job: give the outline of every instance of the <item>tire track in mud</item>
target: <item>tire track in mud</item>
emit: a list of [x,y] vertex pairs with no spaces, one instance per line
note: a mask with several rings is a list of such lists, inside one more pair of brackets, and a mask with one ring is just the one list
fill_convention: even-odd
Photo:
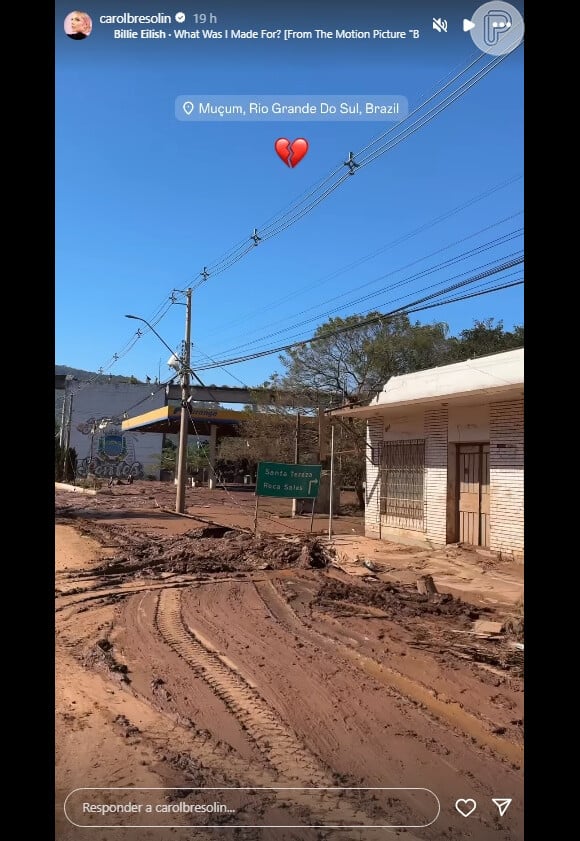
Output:
[[352,648],[344,642],[311,626],[294,610],[277,586],[275,580],[254,582],[255,589],[269,612],[275,620],[292,632],[300,629],[301,635],[326,644],[331,643],[335,649],[339,649],[343,656],[386,687],[391,694],[413,703],[414,707],[439,723],[450,725],[459,732],[468,736],[482,747],[491,748],[493,752],[503,759],[521,766],[523,762],[523,749],[521,745],[506,741],[488,732],[479,720],[464,710],[457,704],[446,703],[433,697],[426,687]]
[[175,650],[197,675],[207,682],[229,711],[235,716],[271,766],[285,779],[299,781],[304,785],[321,786],[332,785],[331,776],[317,759],[302,744],[293,732],[279,720],[254,686],[242,677],[234,666],[221,656],[191,628],[184,623],[181,610],[181,591],[168,589],[162,591],[158,598],[156,624],[165,641]]
[[[370,801],[365,809],[356,790],[338,789],[332,771],[306,749],[295,733],[278,718],[256,688],[239,673],[235,665],[214,649],[210,643],[184,621],[181,604],[182,590],[168,589],[158,594],[155,626],[165,642],[184,660],[197,676],[206,681],[228,710],[240,723],[261,752],[267,764],[279,778],[277,782],[292,782],[302,788],[328,788],[326,793],[319,792],[318,807],[326,816],[327,825],[339,830],[350,826],[354,829],[377,825],[380,815],[385,815],[384,808],[372,794],[372,789],[363,789]],[[312,811],[311,795],[291,788],[292,792],[292,805],[301,809],[303,817]],[[389,836],[398,834],[396,827],[382,826],[382,832]],[[409,841],[421,841],[418,837],[406,830]],[[311,827],[318,826],[324,831],[324,824],[319,824],[320,812]]]
[[57,590],[55,597],[57,604],[54,612],[59,612],[70,606],[85,602],[108,598],[119,599],[141,592],[171,588],[184,588],[192,586],[211,586],[223,582],[234,582],[239,583],[245,580],[251,585],[255,582],[252,578],[243,578],[228,576],[218,578],[205,576],[201,578],[194,576],[176,574],[162,580],[157,579],[150,581],[127,581],[120,575],[121,580],[116,583],[111,583],[108,578],[104,582],[102,576],[94,577],[94,582],[86,586],[64,590]]
[[[149,593],[155,601],[155,616],[151,625],[143,609],[143,601],[148,594],[141,594],[133,608],[142,631],[148,628],[166,646],[185,662],[198,678],[202,678],[228,710],[245,729],[246,735],[256,746],[262,756],[259,765],[241,758],[214,738],[207,730],[196,730],[194,724],[177,711],[170,711],[147,693],[136,690],[135,686],[125,687],[123,694],[135,698],[150,709],[150,713],[167,727],[163,737],[147,728],[137,735],[171,767],[173,773],[186,773],[184,792],[191,786],[261,786],[279,792],[265,795],[265,803],[256,805],[256,819],[260,820],[269,797],[274,797],[273,806],[297,811],[298,822],[308,819],[317,827],[322,819],[327,825],[348,826],[353,820],[356,827],[376,824],[384,813],[384,803],[369,790],[363,795],[353,791],[337,789],[332,773],[307,750],[291,730],[283,725],[254,687],[238,673],[236,667],[194,631],[186,626],[181,614],[181,591],[169,589],[163,594]],[[280,787],[288,782],[292,771],[294,784],[304,788],[320,787],[330,789],[317,794],[314,806],[310,792],[292,789],[287,794]],[[263,730],[266,734],[266,747],[270,741],[280,748],[275,755],[264,752],[264,746],[255,736]],[[185,641],[188,657],[179,649],[181,640]],[[124,726],[131,726],[129,717],[124,717]],[[268,733],[263,719],[271,725]],[[409,841],[420,841],[411,835]],[[383,829],[390,836],[394,831]],[[171,785],[178,787],[175,778]],[[289,838],[299,838],[291,833]]]

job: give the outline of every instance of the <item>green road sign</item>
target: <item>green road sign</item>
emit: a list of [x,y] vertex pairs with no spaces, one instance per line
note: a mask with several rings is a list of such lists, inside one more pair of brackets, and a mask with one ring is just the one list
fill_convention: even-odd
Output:
[[316,498],[319,491],[321,471],[321,465],[311,465],[262,462],[258,464],[257,476],[255,492],[257,496],[280,497],[303,499],[307,498],[312,499]]

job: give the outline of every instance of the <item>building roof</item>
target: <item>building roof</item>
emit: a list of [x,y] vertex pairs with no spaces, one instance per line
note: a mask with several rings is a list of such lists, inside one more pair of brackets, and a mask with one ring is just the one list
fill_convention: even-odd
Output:
[[328,413],[335,416],[349,416],[370,417],[384,414],[386,410],[443,402],[463,403],[507,400],[523,396],[524,372],[524,348],[509,351],[394,377],[389,380],[378,395],[368,405],[338,409]]
[[[216,425],[219,435],[232,436],[237,434],[240,422],[246,417],[245,413],[224,409],[207,409],[193,406],[189,415],[188,435],[210,435],[210,425]],[[165,406],[122,421],[122,432],[132,431],[151,432],[170,434],[179,433],[181,420],[181,407]]]

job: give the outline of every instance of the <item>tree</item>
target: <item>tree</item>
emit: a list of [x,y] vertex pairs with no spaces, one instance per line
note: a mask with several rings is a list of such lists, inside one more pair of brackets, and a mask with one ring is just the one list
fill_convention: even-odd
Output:
[[74,448],[65,449],[61,447],[60,443],[57,439],[55,442],[55,481],[60,482],[73,481],[76,475],[77,463],[77,454]]
[[[370,313],[363,316],[353,315],[346,318],[333,318],[316,329],[315,341],[302,344],[279,357],[287,372],[278,382],[281,387],[312,392],[333,393],[335,397],[348,402],[364,402],[381,389],[391,376],[442,363],[446,357],[448,326],[442,322],[429,325],[411,324],[406,313],[382,318],[380,313]],[[364,323],[374,316],[379,320],[371,324]]]
[[[219,455],[221,460],[233,462],[243,462],[253,469],[261,461],[294,463],[297,421],[297,413],[279,408],[273,411],[265,407],[256,412],[249,412],[240,424],[239,437],[225,438],[220,442]],[[299,440],[301,459],[303,463],[317,459],[318,447],[318,419],[301,414]]]
[[[439,322],[428,325],[412,324],[405,313],[381,318],[379,313],[371,313],[363,316],[354,315],[346,318],[332,318],[317,329],[314,342],[305,343],[289,351],[279,359],[286,370],[285,376],[276,379],[276,384],[284,388],[332,398],[335,403],[365,403],[381,390],[390,377],[422,368],[444,363],[447,359],[447,324]],[[360,506],[364,508],[364,494],[363,483],[365,479],[367,448],[364,422],[349,419],[340,425],[340,459],[345,480],[354,484]],[[375,315],[378,320],[371,324],[364,323]]]
[[[187,449],[186,468],[189,475],[209,466],[209,445],[205,442],[196,442],[188,445]],[[177,469],[178,447],[170,440],[166,440],[159,459],[159,469],[175,472]]]
[[505,331],[501,319],[496,325],[494,317],[483,320],[475,320],[473,327],[462,330],[457,337],[452,337],[449,341],[449,362],[456,362],[509,350],[520,348],[524,347],[524,326],[514,326],[513,332]]

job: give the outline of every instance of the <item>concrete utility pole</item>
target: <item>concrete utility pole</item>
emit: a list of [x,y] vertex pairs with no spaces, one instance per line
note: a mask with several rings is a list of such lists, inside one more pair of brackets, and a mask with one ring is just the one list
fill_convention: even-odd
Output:
[[68,398],[67,386],[66,379],[65,382],[64,392],[59,435],[59,442],[61,449],[65,449],[64,448],[66,437],[66,414]]
[[[299,445],[300,441],[300,413],[297,413],[296,419],[295,434],[295,463],[299,464],[300,453],[300,449]],[[296,517],[298,508],[297,504],[298,500],[293,498],[292,503],[292,517]]]
[[329,516],[328,539],[332,540],[333,505],[334,489],[334,425],[332,422],[331,427],[331,445],[330,468],[330,488],[329,511]]
[[141,321],[152,331],[172,355],[170,359],[170,367],[175,367],[172,360],[176,359],[180,363],[181,383],[181,415],[179,441],[177,486],[176,503],[176,513],[184,513],[185,505],[185,490],[187,474],[187,451],[189,420],[190,374],[191,322],[191,304],[192,288],[183,291],[186,297],[186,321],[184,351],[180,359],[176,356],[170,346],[148,321],[142,317],[131,314],[124,315],[126,318]]
[[189,420],[189,404],[188,404],[190,380],[191,319],[191,303],[192,289],[185,290],[186,298],[186,319],[184,353],[182,359],[181,384],[181,413],[179,443],[177,484],[176,507],[176,513],[185,513],[185,493],[187,474],[187,455]]

